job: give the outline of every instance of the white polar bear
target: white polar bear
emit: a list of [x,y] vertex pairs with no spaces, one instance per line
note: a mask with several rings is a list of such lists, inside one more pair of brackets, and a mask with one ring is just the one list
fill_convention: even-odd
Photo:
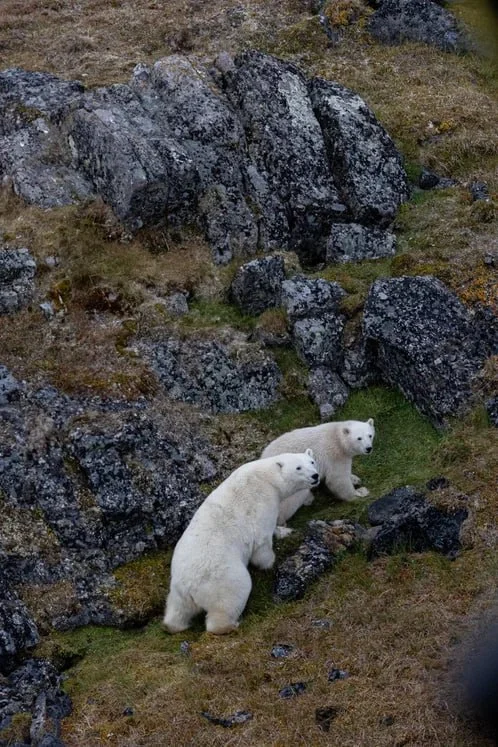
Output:
[[249,562],[261,569],[271,568],[276,560],[271,543],[276,526],[280,503],[295,492],[319,485],[318,468],[311,451],[307,449],[305,453],[284,454],[247,463],[238,468],[206,498],[194,515],[175,548],[171,566],[171,583],[163,622],[169,632],[176,633],[189,627],[192,618],[202,611],[206,611],[206,631],[217,634],[229,633],[237,627],[239,618],[246,604],[252,585],[247,566]]
[[[319,467],[320,477],[332,493],[341,500],[348,501],[367,496],[369,492],[365,487],[357,488],[361,481],[352,471],[352,458],[357,455],[367,454],[372,451],[375,432],[373,418],[366,421],[353,421],[331,422],[312,427],[297,429],[282,435],[270,443],[261,454],[263,459],[284,452],[301,452],[305,446],[312,449]],[[314,497],[308,488],[295,493],[280,504],[276,536],[281,537],[293,530],[282,529],[286,521],[303,505],[311,505]]]

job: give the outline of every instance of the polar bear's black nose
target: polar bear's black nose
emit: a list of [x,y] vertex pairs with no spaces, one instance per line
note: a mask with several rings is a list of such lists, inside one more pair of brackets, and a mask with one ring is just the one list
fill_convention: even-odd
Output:
[[312,480],[315,482],[319,480],[319,475],[320,474],[316,473],[312,475]]
[[372,447],[370,446],[366,448],[366,452],[369,453],[372,451]]

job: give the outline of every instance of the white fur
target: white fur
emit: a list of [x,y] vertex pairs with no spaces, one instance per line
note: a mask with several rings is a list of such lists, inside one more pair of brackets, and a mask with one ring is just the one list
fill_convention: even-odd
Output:
[[[331,422],[312,427],[297,429],[282,435],[269,444],[262,453],[262,459],[283,452],[298,452],[308,447],[312,449],[319,467],[320,476],[330,491],[340,500],[347,501],[366,496],[370,493],[365,487],[357,488],[362,481],[351,472],[353,456],[370,453],[375,433],[373,418],[367,421],[353,421]],[[278,520],[277,536],[281,536],[281,526],[303,505],[311,505],[314,496],[308,488],[292,495],[281,503]]]
[[171,563],[171,582],[163,623],[172,634],[189,627],[192,618],[202,611],[206,611],[206,631],[218,634],[228,633],[237,627],[239,618],[246,604],[252,585],[247,566],[249,562],[261,569],[271,568],[275,560],[272,543],[281,501],[298,491],[319,484],[318,467],[309,448],[305,453],[282,454],[244,464],[236,470],[207,497],[195,514],[176,546]]

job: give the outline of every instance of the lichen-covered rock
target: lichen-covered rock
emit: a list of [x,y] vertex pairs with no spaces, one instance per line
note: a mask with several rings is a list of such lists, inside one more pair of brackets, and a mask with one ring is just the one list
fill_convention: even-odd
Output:
[[455,52],[467,51],[472,48],[468,37],[451,12],[433,0],[382,0],[378,8],[371,17],[368,26],[369,32],[380,41],[387,44],[398,44],[406,40],[422,42],[435,46],[446,51]]
[[282,283],[282,304],[286,311],[290,322],[293,323],[300,319],[325,315],[329,312],[337,314],[339,310],[339,303],[346,294],[339,283],[327,281],[321,278],[309,278],[303,275],[297,274]]
[[472,381],[494,346],[496,330],[491,330],[483,317],[475,316],[436,278],[425,276],[378,279],[372,286],[364,309],[363,328],[367,342],[374,345],[377,365],[385,381],[395,385],[425,414],[437,423],[443,422],[446,416],[460,412],[468,406],[472,391]]
[[498,396],[495,396],[486,401],[485,406],[490,419],[492,424],[496,427],[498,427]]
[[375,259],[393,256],[396,250],[396,239],[394,233],[373,227],[366,227],[356,223],[348,224],[334,224],[327,242],[326,263],[339,263],[356,262],[368,259]]
[[0,406],[5,405],[14,400],[19,398],[21,389],[21,385],[13,375],[8,370],[5,366],[0,365]]
[[7,313],[12,313],[19,310],[31,301],[34,290],[34,278],[36,270],[36,262],[26,248],[16,249],[0,248],[0,314]]
[[212,412],[243,412],[267,407],[278,398],[277,388],[281,375],[277,365],[271,356],[245,343],[240,347],[230,347],[217,341],[201,340],[191,340],[181,341],[175,338],[167,338],[144,346],[145,355],[149,357],[156,372],[169,397],[173,399],[195,404]]
[[30,659],[11,673],[7,678],[0,681],[0,743],[4,744],[1,731],[8,728],[14,715],[22,713],[29,714],[31,718],[29,729],[29,741],[26,745],[37,745],[37,747],[63,747],[63,743],[60,739],[61,720],[72,712],[71,698],[63,691],[61,676],[48,661],[41,659]]
[[468,516],[468,509],[460,508],[450,512],[443,512],[425,499],[424,495],[408,486],[396,489],[371,504],[368,509],[368,518],[372,525],[379,526],[379,531],[375,534],[369,549],[371,556],[403,550],[418,552],[432,550],[451,555],[455,554],[461,548],[460,535],[462,525]]
[[231,285],[231,296],[233,300],[243,313],[257,315],[269,308],[280,306],[282,284],[285,279],[285,270],[283,257],[278,255],[254,260],[240,267],[236,273]]
[[376,356],[372,345],[367,343],[361,333],[350,340],[345,341],[342,366],[339,372],[341,377],[348,386],[352,388],[362,388],[374,383],[380,379],[380,374],[377,368],[376,361]]
[[346,520],[327,521],[313,520],[308,523],[308,531],[303,542],[296,552],[289,556],[277,566],[273,594],[275,601],[279,602],[301,599],[309,585],[332,566],[345,551],[351,548],[364,537],[364,531],[358,526]]
[[320,123],[335,183],[340,186],[341,197],[345,200],[354,220],[363,224],[388,225],[393,219],[399,206],[409,196],[408,184],[401,158],[393,142],[361,97],[343,86],[318,78],[310,80],[308,87],[315,115]]
[[2,601],[0,608],[0,673],[5,674],[11,670],[16,660],[26,649],[34,647],[40,641],[36,625],[30,616],[25,606],[14,592],[7,586],[5,576],[6,569],[2,552],[0,556],[0,569],[2,576],[0,580],[0,594]]
[[294,324],[292,332],[296,351],[302,361],[311,368],[322,367],[327,367],[334,371],[341,368],[343,356],[342,335],[344,327],[344,316],[328,314],[327,316],[316,318],[312,317],[299,320]]
[[311,398],[315,404],[319,407],[321,420],[324,421],[331,419],[339,408],[343,406],[347,400],[349,395],[349,391],[347,387],[339,376],[328,368],[319,367],[312,370],[308,377],[308,390]]

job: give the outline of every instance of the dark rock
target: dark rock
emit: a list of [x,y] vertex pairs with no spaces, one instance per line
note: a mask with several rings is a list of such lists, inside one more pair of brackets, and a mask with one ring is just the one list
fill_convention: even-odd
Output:
[[2,248],[0,252],[0,314],[16,312],[32,300],[34,288],[34,277],[36,269],[36,262],[27,249],[12,249]]
[[17,380],[8,370],[5,366],[0,365],[0,406],[6,405],[10,402],[18,399],[20,395],[21,386]]
[[122,714],[123,716],[130,717],[134,715],[134,709],[131,707],[127,707],[123,710]]
[[320,278],[309,278],[303,275],[298,274],[282,283],[282,303],[287,313],[290,322],[293,323],[300,319],[325,315],[329,313],[338,314],[340,301],[347,295],[338,282],[330,282]]
[[492,424],[496,427],[498,427],[498,396],[496,396],[488,400],[487,400],[485,404],[488,415]]
[[375,259],[393,256],[396,250],[396,238],[393,233],[374,227],[366,227],[356,223],[348,224],[334,224],[327,242],[326,257],[327,264],[334,263],[358,262],[367,259]]
[[438,185],[440,178],[437,174],[427,169],[422,169],[420,173],[418,181],[418,185],[421,189],[425,190],[429,190],[434,188]]
[[187,641],[182,641],[180,644],[180,650],[182,654],[186,655],[190,655],[191,651],[191,647],[189,642]]
[[244,723],[253,718],[253,714],[249,711],[239,710],[226,718],[214,716],[208,712],[201,712],[201,715],[206,719],[215,725],[219,725],[225,728],[231,728],[234,726]]
[[358,527],[350,522],[341,520],[329,522],[316,520],[308,522],[308,532],[298,550],[283,561],[277,567],[274,585],[274,598],[277,602],[294,600],[302,598],[309,585],[319,576],[332,567],[342,553],[353,546],[362,535]]
[[477,315],[473,317],[470,311],[438,279],[428,276],[379,279],[372,286],[364,309],[363,326],[365,338],[376,347],[376,363],[385,381],[398,386],[408,399],[437,424],[444,422],[445,416],[462,412],[468,407],[471,396],[473,379],[492,349],[494,333]]
[[307,683],[303,682],[296,682],[288,685],[279,690],[279,697],[285,699],[289,699],[297,696],[302,694],[306,691],[307,687]]
[[161,382],[171,398],[196,404],[213,412],[240,412],[267,407],[278,397],[277,388],[281,375],[276,363],[270,356],[245,344],[240,349],[230,348],[216,341],[205,341],[193,340],[182,342],[176,339],[170,338],[163,342],[159,341],[147,347],[145,353],[149,356]]
[[474,181],[469,184],[469,191],[471,195],[473,201],[490,201],[490,198],[488,186],[485,182]]
[[288,243],[309,265],[318,262],[319,245],[324,245],[327,224],[344,215],[345,209],[331,176],[321,128],[314,114],[308,94],[306,78],[295,66],[259,52],[249,51],[237,56],[234,70],[226,72],[224,90],[243,124],[253,168],[250,173],[252,196],[261,213],[261,222],[266,238],[265,245],[281,247]]
[[272,658],[285,658],[289,656],[294,650],[294,646],[287,644],[277,644],[272,647],[270,654]]
[[342,364],[343,349],[342,344],[342,334],[344,327],[344,317],[340,315],[334,316],[330,314],[325,318],[308,318],[299,320],[294,324],[292,332],[296,350],[300,358],[310,367],[328,367],[333,370],[339,370]]
[[315,720],[321,730],[325,732],[329,732],[330,730],[331,723],[340,713],[341,709],[333,706],[330,706],[322,708],[317,708],[315,711]]
[[0,596],[2,600],[0,607],[0,673],[6,674],[12,669],[17,659],[26,649],[34,647],[39,641],[37,626],[31,618],[25,606],[13,591],[8,588],[4,579],[5,569],[0,560],[0,570],[2,574],[2,580],[0,580]]
[[390,715],[382,717],[379,721],[380,726],[388,726],[386,727],[392,726],[395,722],[395,718]]
[[236,273],[231,285],[231,295],[233,300],[243,313],[254,315],[260,314],[267,309],[280,305],[281,291],[282,284],[285,279],[284,261],[281,256],[273,256],[254,260],[240,267]]
[[458,552],[461,546],[460,535],[462,524],[468,516],[467,509],[458,509],[451,512],[443,512],[431,504],[411,487],[403,487],[395,490],[371,504],[368,510],[369,521],[374,524],[381,524],[381,528],[373,538],[370,547],[370,555],[375,556],[381,554],[396,552],[403,548],[415,552],[422,552],[426,550],[434,550],[446,554]]
[[336,412],[347,400],[349,395],[349,391],[347,387],[339,376],[328,368],[320,367],[312,370],[309,375],[308,380],[308,388],[312,401],[319,407],[320,415],[322,421],[329,420]]
[[357,94],[338,84],[316,78],[309,82],[309,90],[314,112],[321,126],[329,160],[335,181],[354,219],[359,223],[386,226],[392,221],[399,206],[409,195],[408,183],[401,158],[394,144],[366,104]]
[[324,630],[328,630],[332,627],[333,623],[331,620],[325,619],[315,619],[311,621],[311,623],[312,627],[319,628]]
[[387,44],[398,44],[406,40],[424,42],[449,52],[461,52],[471,50],[471,45],[469,39],[453,15],[445,8],[430,0],[382,0],[380,6],[371,17],[368,26],[369,32],[380,41]]
[[377,367],[375,352],[372,345],[367,342],[361,332],[360,336],[345,344],[344,347],[342,366],[339,372],[342,378],[349,387],[354,388],[363,388],[372,384],[380,380],[380,373]]
[[18,713],[30,713],[32,717],[30,728],[30,744],[39,745],[45,745],[49,747],[63,746],[60,740],[60,724],[62,719],[70,714],[72,708],[70,698],[62,691],[61,677],[50,663],[42,659],[30,659],[8,675],[8,677],[0,681],[0,726],[8,726],[13,716]]
[[332,668],[328,673],[328,677],[327,678],[329,682],[333,682],[338,680],[342,680],[348,678],[349,674],[347,671],[336,668]]
[[174,293],[166,297],[165,302],[165,308],[169,314],[175,317],[179,317],[183,316],[188,313],[189,309],[187,299],[187,294],[179,292],[178,293]]

